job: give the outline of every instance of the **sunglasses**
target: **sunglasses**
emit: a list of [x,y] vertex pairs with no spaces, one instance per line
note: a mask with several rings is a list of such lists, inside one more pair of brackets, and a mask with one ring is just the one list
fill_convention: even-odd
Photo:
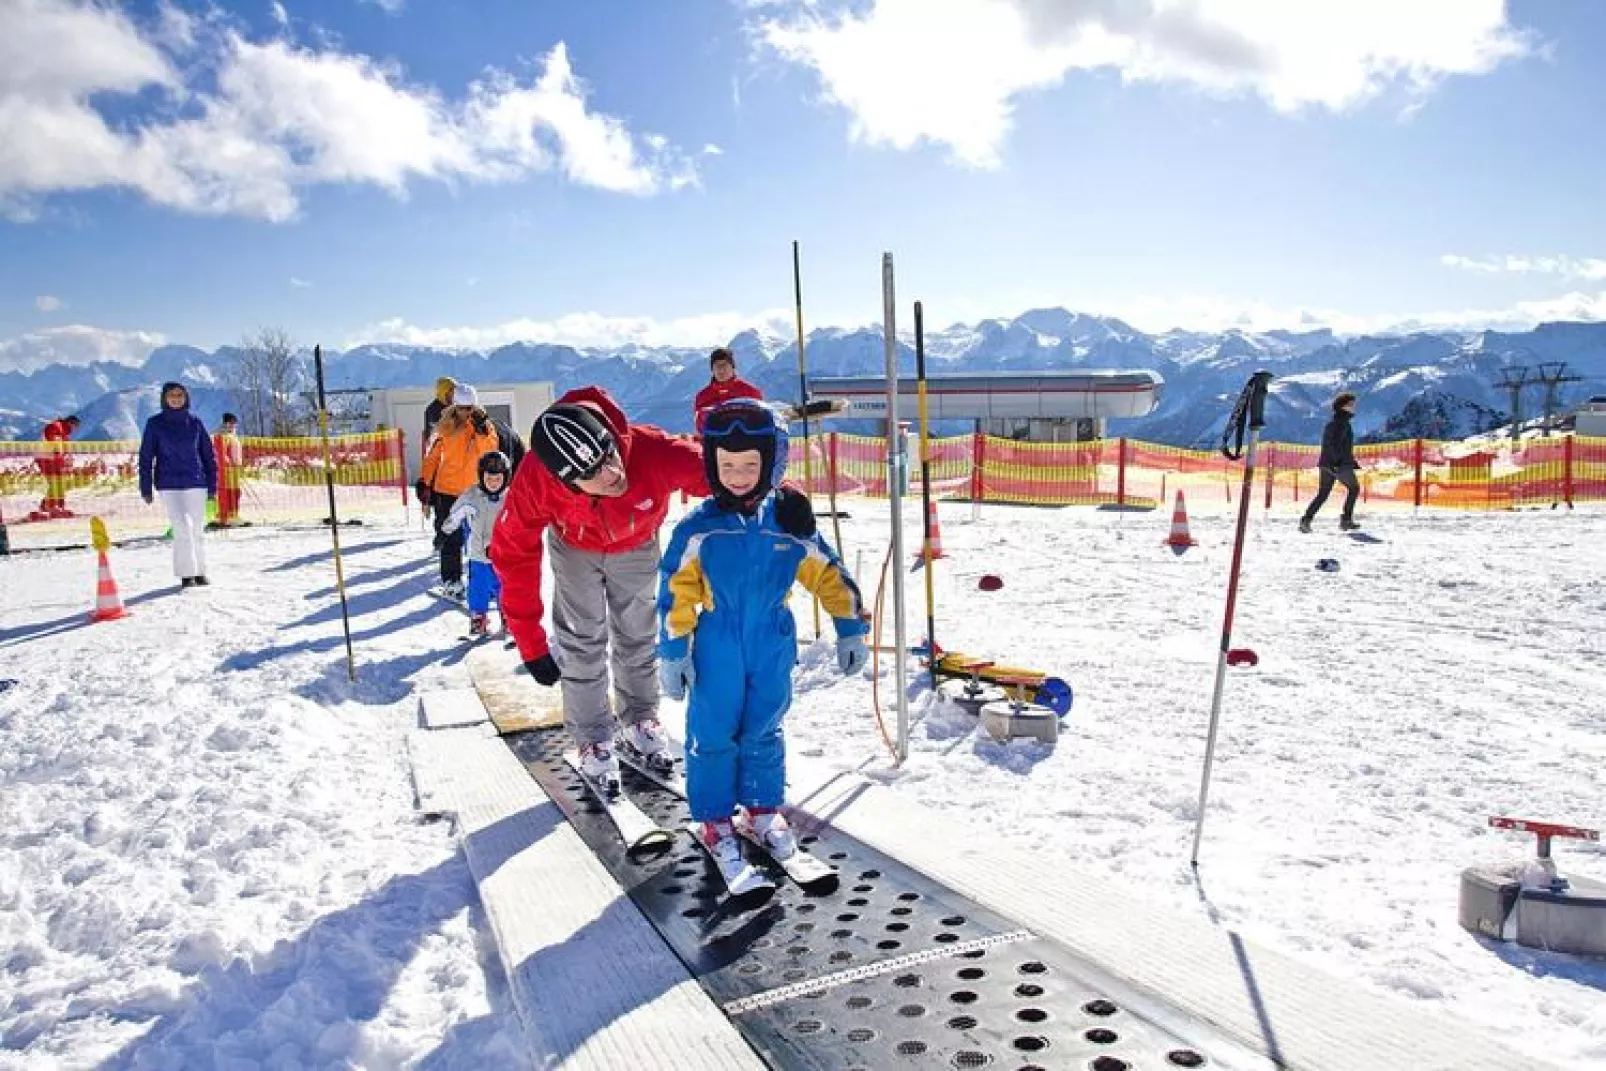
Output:
[[576,481],[584,481],[596,478],[609,464],[618,462],[618,454],[616,449],[608,449],[596,463],[584,471],[576,474],[572,479]]

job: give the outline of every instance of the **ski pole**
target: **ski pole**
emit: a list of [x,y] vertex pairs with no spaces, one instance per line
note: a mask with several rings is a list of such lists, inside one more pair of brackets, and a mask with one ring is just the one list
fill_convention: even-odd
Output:
[[330,523],[333,542],[333,552],[338,591],[340,597],[349,680],[355,684],[356,678],[349,617],[349,608],[344,582],[334,479],[329,438],[329,424],[325,398],[324,376],[320,345],[315,347],[314,353],[318,402],[318,413],[325,477],[330,513]]
[[[1197,869],[1199,851],[1212,768],[1240,573],[1245,533],[1249,511],[1256,450],[1260,430],[1264,425],[1264,405],[1272,373],[1258,370],[1248,381],[1223,432],[1221,451],[1230,460],[1245,458],[1243,490],[1240,498],[1223,625],[1217,662],[1207,743],[1190,865]],[[1242,452],[1246,417],[1248,428],[1248,453]],[[1229,441],[1236,434],[1237,447],[1229,446]]]
[[936,646],[934,626],[934,568],[932,538],[932,509],[929,434],[926,369],[923,342],[923,309],[920,300],[914,303],[914,320],[922,486],[923,528],[922,552],[924,559],[927,641],[929,657],[930,683],[933,690],[938,687]]
[[[797,329],[800,395],[799,402],[803,427],[804,457],[804,494],[809,500],[812,508],[812,464],[808,407],[805,341],[802,308],[799,241],[793,240],[792,247],[795,305]],[[817,640],[822,632],[819,596],[815,595],[813,599],[813,613],[814,635]],[[840,537],[837,548],[840,554]]]

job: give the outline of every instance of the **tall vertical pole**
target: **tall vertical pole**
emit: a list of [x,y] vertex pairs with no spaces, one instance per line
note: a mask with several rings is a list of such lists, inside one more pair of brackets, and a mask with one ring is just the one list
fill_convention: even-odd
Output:
[[933,515],[930,463],[930,446],[925,357],[923,341],[923,310],[921,301],[915,301],[914,307],[917,388],[920,429],[919,434],[922,481],[923,531],[922,551],[923,555],[926,603],[926,638],[931,687],[936,690],[938,657],[934,623],[934,568],[932,519]]
[[894,597],[897,724],[896,761],[900,766],[908,757],[909,712],[906,684],[907,632],[906,628],[903,575],[904,545],[902,525],[901,492],[908,461],[898,429],[898,378],[893,255],[888,251],[883,255],[882,274],[884,305],[884,342],[887,383],[887,476],[890,507]]
[[1231,561],[1224,619],[1218,654],[1206,751],[1190,864],[1197,867],[1220,714],[1248,516],[1259,433],[1264,424],[1264,402],[1272,374],[1261,370],[1252,376],[1245,388],[1239,404],[1239,410],[1229,422],[1229,427],[1247,417],[1249,433],[1233,553]]
[[314,351],[318,406],[318,416],[322,446],[323,462],[328,499],[337,587],[340,597],[349,679],[355,683],[356,678],[349,617],[349,606],[344,585],[342,556],[339,538],[339,525],[334,484],[334,476],[329,439],[329,423],[325,397],[324,374],[320,346],[316,346]]
[[[800,251],[799,242],[794,239],[792,246],[799,371],[799,394],[798,407],[802,417],[803,431],[805,496],[812,502],[812,461],[808,407],[809,400],[806,367],[806,354],[801,291]],[[821,634],[820,598],[816,595],[813,600],[813,613],[814,635],[817,640]],[[841,550],[839,538],[838,553]]]

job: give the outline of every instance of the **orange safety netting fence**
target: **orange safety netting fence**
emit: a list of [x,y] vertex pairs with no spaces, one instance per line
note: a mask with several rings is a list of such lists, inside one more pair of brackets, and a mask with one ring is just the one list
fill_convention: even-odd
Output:
[[[1232,504],[1242,491],[1243,462],[1226,459],[1219,451],[1187,449],[1123,438],[1070,443],[1024,442],[981,434],[931,439],[929,455],[933,493],[950,498],[988,502],[1047,505],[1109,504],[1153,508],[1183,489],[1191,502]],[[1363,500],[1369,507],[1396,506],[1484,510],[1606,501],[1606,439],[1565,435],[1477,452],[1462,443],[1414,440],[1356,446]],[[832,432],[810,437],[806,458],[801,438],[793,438],[788,478],[818,494],[885,496],[888,490],[885,439]],[[1317,446],[1267,441],[1260,444],[1254,493],[1263,508],[1302,506],[1318,489]],[[909,493],[919,493],[921,477],[918,437],[911,436],[906,446],[909,460]]]
[[[163,534],[170,524],[160,498],[147,505],[139,495],[138,441],[0,442],[0,523],[13,550],[80,544],[87,540],[87,516],[101,516],[114,539]],[[235,438],[218,435],[212,439],[218,466],[218,496],[209,507],[209,519],[221,525],[322,521],[329,515],[322,439],[318,438]],[[402,462],[403,434],[396,430],[330,437],[330,461],[340,518],[404,518],[407,504]]]

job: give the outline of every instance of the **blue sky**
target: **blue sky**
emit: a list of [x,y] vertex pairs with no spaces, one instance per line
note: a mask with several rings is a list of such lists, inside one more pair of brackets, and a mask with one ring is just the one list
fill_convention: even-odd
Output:
[[901,299],[922,299],[934,324],[1014,314],[1041,303],[1124,316],[1143,329],[1329,325],[1348,330],[1606,318],[1606,138],[1598,102],[1606,98],[1606,6],[1587,0],[1195,0],[812,0],[252,0],[248,2],[11,0],[0,6],[0,369],[95,357],[138,358],[161,340],[216,347],[268,324],[331,347],[378,340],[487,347],[520,338],[597,345],[631,341],[711,347],[749,323],[789,331],[792,239],[801,240],[808,325],[877,322],[881,251],[896,254]]

